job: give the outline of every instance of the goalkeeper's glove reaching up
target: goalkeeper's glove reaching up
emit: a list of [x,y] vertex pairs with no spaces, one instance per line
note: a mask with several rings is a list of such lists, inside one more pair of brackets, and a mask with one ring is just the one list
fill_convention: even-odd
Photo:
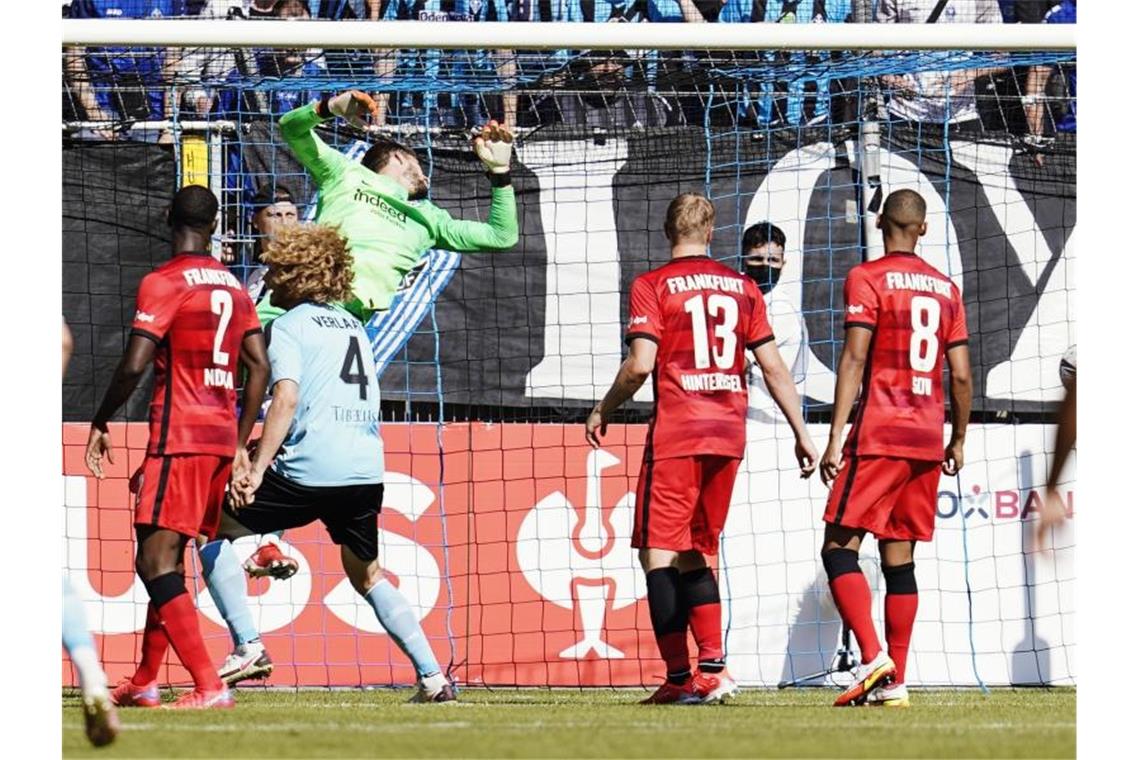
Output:
[[341,117],[354,127],[362,128],[364,124],[362,117],[368,114],[375,119],[378,115],[379,107],[373,98],[364,92],[357,90],[349,90],[333,97],[323,97],[317,108],[318,115],[324,118]]
[[513,137],[510,130],[496,121],[492,120],[475,133],[472,141],[475,153],[489,172],[493,174],[506,174],[510,171]]

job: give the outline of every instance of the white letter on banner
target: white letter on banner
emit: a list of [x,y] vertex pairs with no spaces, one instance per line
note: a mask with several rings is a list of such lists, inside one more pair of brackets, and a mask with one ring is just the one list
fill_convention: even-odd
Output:
[[144,627],[149,598],[141,581],[131,568],[132,585],[125,593],[114,597],[103,596],[94,590],[89,577],[88,546],[88,529],[89,507],[87,495],[87,478],[83,476],[64,476],[66,526],[64,536],[65,570],[77,594],[84,600],[88,624],[94,632],[104,634],[132,633]]
[[[613,180],[627,158],[627,145],[624,139],[610,139],[602,146],[592,141],[529,142],[518,150],[518,159],[534,172],[540,185],[539,198],[547,253],[544,348],[544,359],[527,375],[526,396],[595,400],[606,391],[621,362],[621,268],[614,211]],[[652,400],[648,383],[634,398],[640,401]]]

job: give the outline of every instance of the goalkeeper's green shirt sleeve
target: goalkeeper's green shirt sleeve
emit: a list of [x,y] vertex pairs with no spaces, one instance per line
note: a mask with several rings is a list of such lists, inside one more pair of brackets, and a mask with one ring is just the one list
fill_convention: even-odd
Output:
[[454,219],[448,212],[433,206],[436,246],[456,251],[480,251],[509,249],[516,245],[519,236],[516,197],[513,187],[508,186],[492,188],[490,209],[487,223]]
[[283,139],[301,163],[314,179],[319,187],[338,180],[352,162],[340,152],[328,146],[312,130],[324,121],[317,113],[315,103],[310,103],[287,112],[280,118],[279,125]]

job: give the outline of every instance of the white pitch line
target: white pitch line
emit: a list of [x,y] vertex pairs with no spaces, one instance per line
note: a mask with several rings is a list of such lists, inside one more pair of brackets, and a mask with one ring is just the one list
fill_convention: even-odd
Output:
[[[662,725],[660,721],[640,721],[605,723],[586,721],[553,722],[549,721],[474,724],[465,721],[400,724],[338,723],[325,722],[303,723],[297,722],[248,725],[213,724],[197,726],[162,723],[124,723],[124,730],[165,731],[175,733],[277,733],[289,731],[325,731],[392,734],[414,732],[421,733],[426,730],[457,730],[468,729],[502,731],[521,731],[571,729],[608,729],[658,731]],[[1075,722],[1047,722],[1029,723],[1009,721],[972,723],[955,726],[925,725],[893,726],[892,731],[914,731],[952,733],[967,733],[978,730],[1027,732],[1045,729],[1061,730],[1075,728]],[[772,726],[759,726],[763,728],[854,731],[881,731],[882,725],[851,725],[835,723],[829,726],[822,726],[817,722],[796,722],[778,721]]]

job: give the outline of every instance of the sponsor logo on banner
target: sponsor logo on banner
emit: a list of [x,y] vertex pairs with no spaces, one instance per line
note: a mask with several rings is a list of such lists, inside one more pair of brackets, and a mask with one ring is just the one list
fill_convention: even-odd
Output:
[[[960,494],[955,491],[939,490],[937,513],[940,519],[956,518],[970,520],[1002,521],[1007,520],[1032,520],[1040,513],[1045,497],[1044,488],[1015,489],[1011,488],[988,491],[975,484],[968,492]],[[1074,507],[1074,490],[1061,490],[1068,517],[1072,519]]]
[[524,519],[516,537],[517,562],[529,585],[545,600],[566,609],[578,608],[581,636],[579,642],[557,653],[563,659],[583,659],[593,653],[602,658],[619,659],[626,657],[623,651],[602,640],[607,611],[635,604],[646,595],[644,576],[629,543],[633,523],[634,493],[628,492],[615,504],[604,510],[601,498],[601,472],[621,463],[619,459],[603,449],[589,452],[586,461],[586,500],[581,510],[560,490],[542,499]]

